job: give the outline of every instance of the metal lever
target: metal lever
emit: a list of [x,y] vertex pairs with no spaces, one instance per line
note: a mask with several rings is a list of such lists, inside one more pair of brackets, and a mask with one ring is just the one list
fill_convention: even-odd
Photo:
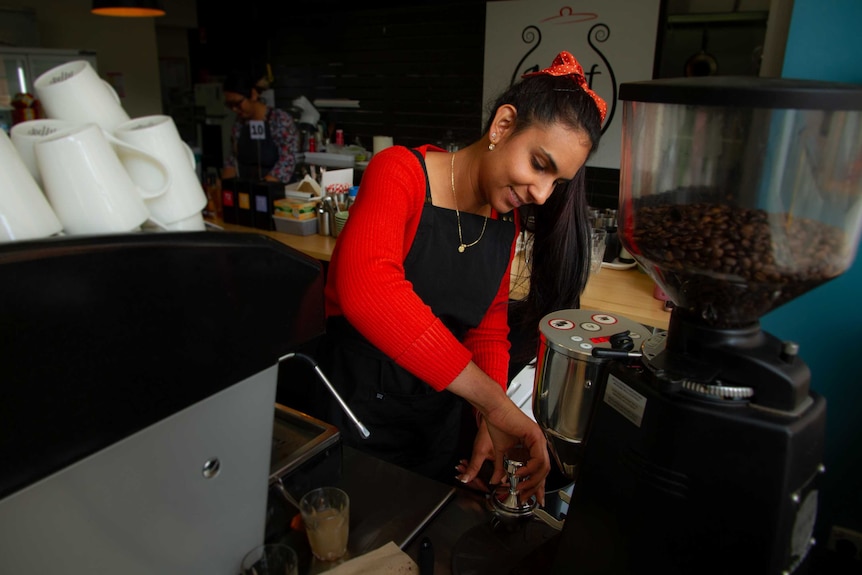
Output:
[[637,358],[643,357],[642,352],[636,352],[604,348],[593,348],[591,353],[593,357],[602,358],[622,359]]
[[284,360],[295,358],[300,358],[305,360],[310,363],[318,377],[325,385],[329,391],[337,401],[339,405],[344,412],[350,419],[363,439],[367,439],[370,435],[369,431],[355,415],[346,403],[341,397],[326,377],[315,361],[309,356],[299,353],[289,353],[279,359],[279,363]]

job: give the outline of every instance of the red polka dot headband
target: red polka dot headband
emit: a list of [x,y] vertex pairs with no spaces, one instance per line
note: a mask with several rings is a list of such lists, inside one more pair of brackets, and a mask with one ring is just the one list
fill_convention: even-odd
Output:
[[590,88],[586,80],[582,67],[572,54],[566,51],[558,53],[551,66],[540,71],[524,74],[523,78],[539,75],[562,76],[569,76],[593,99],[598,109],[602,123],[606,117],[607,109],[607,104],[599,95]]

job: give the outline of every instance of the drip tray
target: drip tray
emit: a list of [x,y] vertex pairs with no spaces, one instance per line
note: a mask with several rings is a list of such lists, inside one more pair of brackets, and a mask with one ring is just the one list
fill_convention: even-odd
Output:
[[[273,430],[270,471],[271,482],[277,477],[288,478],[295,472],[318,459],[321,454],[338,458],[339,462],[337,466],[340,470],[341,448],[341,439],[339,430],[332,425],[280,404],[276,404]],[[338,477],[332,477],[333,482]]]

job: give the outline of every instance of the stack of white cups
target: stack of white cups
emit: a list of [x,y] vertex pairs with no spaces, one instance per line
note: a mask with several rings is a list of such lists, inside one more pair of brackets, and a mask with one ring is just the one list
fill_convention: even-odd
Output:
[[[64,233],[72,235],[85,235],[137,231],[151,217],[145,201],[165,194],[171,181],[167,167],[159,160],[144,151],[124,143],[108,133],[95,123],[79,123],[50,119],[22,122],[12,128],[12,139],[25,162],[35,163],[35,176],[41,183],[43,192],[63,225]],[[160,176],[147,182],[135,182],[120,160],[117,153],[120,149],[150,163]]]
[[[136,231],[147,225],[166,230],[205,230],[202,212],[207,199],[197,176],[194,153],[181,139],[171,118],[161,115],[130,119],[110,85],[99,78],[87,61],[74,61],[54,68],[38,77],[33,86],[49,118],[23,122],[13,126],[11,133],[12,150],[17,152],[17,159],[29,175],[33,187],[19,186],[21,190],[41,188],[48,206],[66,234],[98,234]],[[40,237],[45,237],[59,232],[46,225]],[[0,192],[0,209],[5,210],[2,196],[11,192]],[[3,211],[0,218],[12,218],[14,213]],[[1,158],[7,163],[8,152]]]

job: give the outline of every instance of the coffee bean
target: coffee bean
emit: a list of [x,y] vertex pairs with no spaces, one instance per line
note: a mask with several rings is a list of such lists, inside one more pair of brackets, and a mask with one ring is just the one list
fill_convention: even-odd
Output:
[[849,263],[848,240],[843,230],[817,221],[788,214],[708,202],[681,204],[663,203],[663,194],[641,198],[635,202],[633,228],[626,231],[628,243],[640,257],[641,263],[650,265],[655,269],[664,289],[679,307],[715,327],[734,327],[749,324],[776,307],[843,273]]

